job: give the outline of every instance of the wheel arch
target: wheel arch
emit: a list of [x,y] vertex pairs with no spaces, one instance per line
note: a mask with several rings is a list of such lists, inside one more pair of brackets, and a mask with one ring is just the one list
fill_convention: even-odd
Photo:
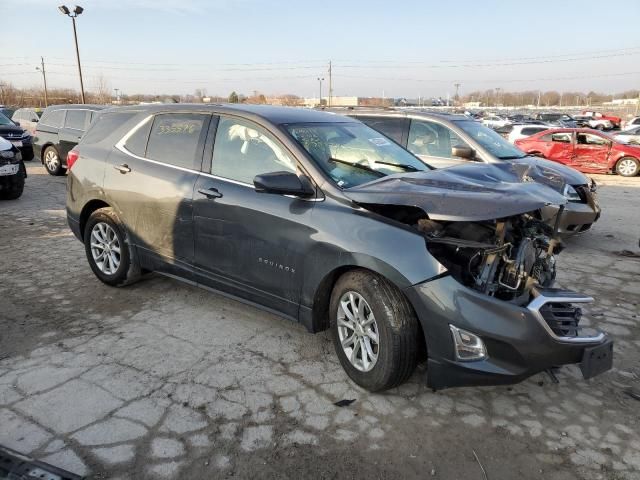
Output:
[[87,222],[92,213],[97,210],[101,208],[107,208],[112,206],[103,200],[99,199],[93,199],[86,203],[82,209],[79,219],[79,224],[81,239],[84,240],[84,230]]
[[351,271],[358,270],[363,270],[383,277],[396,287],[400,293],[407,301],[415,316],[419,331],[418,338],[418,352],[420,357],[426,355],[427,347],[423,328],[412,302],[399,285],[387,276],[375,270],[362,265],[352,264],[338,266],[326,274],[319,283],[313,298],[313,304],[311,308],[311,314],[310,325],[306,326],[311,332],[316,333],[328,330],[330,326],[330,301],[334,286],[343,275]]

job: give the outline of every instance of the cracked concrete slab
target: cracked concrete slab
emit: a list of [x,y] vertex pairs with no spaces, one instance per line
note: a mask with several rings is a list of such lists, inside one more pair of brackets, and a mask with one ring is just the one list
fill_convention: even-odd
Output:
[[[492,479],[635,480],[640,477],[640,424],[637,401],[624,392],[640,389],[640,337],[637,277],[640,261],[620,258],[613,252],[637,247],[640,229],[627,210],[640,210],[640,186],[635,179],[599,177],[603,217],[591,232],[567,242],[567,249],[559,256],[559,282],[595,296],[598,302],[586,309],[592,321],[610,332],[617,344],[613,371],[585,382],[576,367],[561,369],[557,385],[541,374],[514,386],[456,389],[433,393],[424,386],[424,363],[407,383],[386,393],[370,394],[349,381],[338,363],[328,334],[309,335],[299,325],[205,291],[152,274],[131,288],[113,289],[97,282],[86,262],[82,245],[69,233],[64,214],[64,178],[52,178],[30,164],[26,192],[19,201],[0,203],[0,233],[8,238],[0,246],[0,443],[79,474],[129,479],[321,477],[420,478],[433,471],[433,478],[477,478],[480,473],[474,450]],[[54,286],[62,277],[65,283],[64,296]],[[335,401],[356,400],[347,407],[334,406]]]

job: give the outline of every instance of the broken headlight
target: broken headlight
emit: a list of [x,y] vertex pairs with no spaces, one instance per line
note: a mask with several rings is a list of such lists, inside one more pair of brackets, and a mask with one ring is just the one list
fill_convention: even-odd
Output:
[[568,201],[573,202],[582,202],[582,199],[576,189],[572,186],[568,184],[564,186],[563,194]]

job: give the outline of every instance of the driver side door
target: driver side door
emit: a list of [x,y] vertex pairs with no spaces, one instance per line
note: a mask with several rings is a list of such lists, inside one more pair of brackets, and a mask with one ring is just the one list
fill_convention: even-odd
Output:
[[607,172],[607,160],[611,146],[611,142],[605,138],[595,134],[579,132],[576,136],[576,144],[574,152],[574,163],[575,167],[584,172]]
[[217,128],[210,167],[206,166],[197,181],[194,190],[195,265],[198,281],[276,310],[292,317],[297,317],[302,283],[302,265],[313,244],[314,232],[310,218],[316,199],[304,199],[286,195],[256,192],[253,183],[255,176],[266,173],[285,171],[302,174],[293,154],[271,133],[260,125],[245,119],[229,116],[220,116]]

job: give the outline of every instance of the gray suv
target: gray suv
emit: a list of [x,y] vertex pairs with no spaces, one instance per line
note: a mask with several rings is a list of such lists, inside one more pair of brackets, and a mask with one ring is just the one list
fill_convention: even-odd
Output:
[[398,385],[408,379],[422,354],[428,361],[427,383],[433,388],[512,383],[561,364],[580,363],[585,379],[611,369],[612,343],[605,333],[580,326],[581,304],[592,301],[589,296],[553,288],[557,255],[562,248],[555,230],[540,218],[540,209],[554,204],[561,211],[567,199],[543,184],[518,179],[512,165],[461,165],[437,171],[389,139],[356,120],[323,112],[291,108],[241,105],[157,105],[104,111],[68,157],[67,213],[70,230],[84,243],[87,260],[96,277],[108,285],[121,286],[135,282],[144,272],[155,271],[201,285],[284,316],[314,332],[330,329],[338,358],[349,377],[366,389],[377,392]]

